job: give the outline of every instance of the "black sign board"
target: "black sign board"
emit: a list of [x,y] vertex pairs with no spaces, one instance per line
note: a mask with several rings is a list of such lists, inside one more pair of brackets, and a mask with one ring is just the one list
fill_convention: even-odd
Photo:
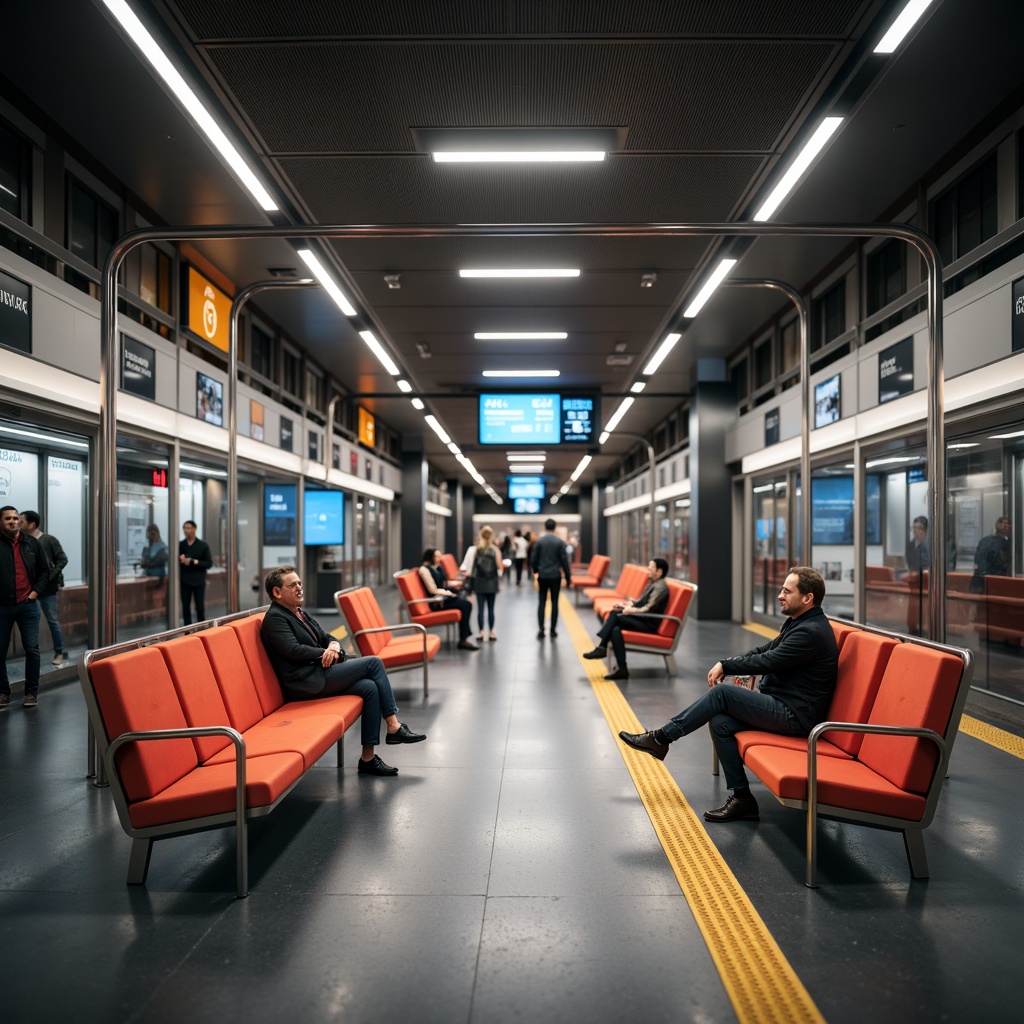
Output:
[[1011,331],[1012,351],[1016,352],[1024,350],[1024,276],[1013,282],[1012,287],[1012,312],[1011,319],[1012,327]]
[[282,416],[280,419],[280,446],[282,450],[290,452],[293,451],[293,443],[294,425],[292,420]]
[[308,456],[311,461],[319,461],[319,436],[314,430],[308,430]]
[[31,350],[31,286],[0,271],[0,344],[30,354]]
[[156,366],[154,349],[129,336],[121,335],[121,379],[120,386],[123,391],[151,400],[156,400],[155,376]]
[[879,404],[884,403],[910,393],[914,390],[913,337],[907,338],[880,352],[878,357],[879,391]]
[[340,470],[341,462],[341,446],[337,443],[332,443],[332,468]]
[[765,439],[764,443],[766,447],[778,443],[779,439],[779,432],[780,418],[778,406],[774,409],[770,410],[765,413],[764,424],[764,435]]

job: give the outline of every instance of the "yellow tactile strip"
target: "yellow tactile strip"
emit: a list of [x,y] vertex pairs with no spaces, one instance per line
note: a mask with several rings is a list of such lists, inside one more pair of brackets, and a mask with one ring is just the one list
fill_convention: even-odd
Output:
[[[824,1022],[822,1016],[663,763],[617,741],[618,730],[639,731],[642,727],[616,684],[604,680],[604,661],[582,661],[595,693],[672,868],[703,935],[740,1022]],[[560,605],[562,617],[579,654],[593,646],[593,641],[564,594]]]
[[964,714],[961,721],[960,731],[1014,756],[1024,759],[1024,738]]

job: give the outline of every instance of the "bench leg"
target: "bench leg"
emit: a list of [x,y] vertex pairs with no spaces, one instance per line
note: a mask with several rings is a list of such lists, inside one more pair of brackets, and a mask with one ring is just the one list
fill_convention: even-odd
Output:
[[339,738],[336,744],[337,756],[337,765],[340,771],[344,765],[344,732]]
[[424,697],[428,697],[428,665],[429,659],[424,656],[423,667],[423,691]]
[[666,672],[669,677],[675,676],[677,673],[677,667],[674,654],[664,655],[666,667]]
[[922,829],[907,829],[902,832],[906,852],[912,876],[916,879],[929,877],[929,870]]
[[[712,775],[718,777],[720,773],[719,759],[718,757],[717,750],[712,736],[711,749],[712,747]],[[709,723],[709,736],[711,736],[711,728]]]
[[147,838],[143,839],[133,839],[130,857],[127,884],[132,885],[143,885],[146,880],[150,863],[152,848],[152,839]]

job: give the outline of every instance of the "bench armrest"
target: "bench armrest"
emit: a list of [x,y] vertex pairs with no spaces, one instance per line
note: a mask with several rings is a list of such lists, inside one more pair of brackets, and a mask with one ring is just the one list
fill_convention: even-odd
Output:
[[682,618],[675,616],[656,613],[651,613],[627,612],[626,615],[644,618],[648,618],[673,621],[681,626],[683,622]]
[[394,632],[405,630],[418,630],[422,635],[423,657],[423,665],[426,666],[428,661],[427,650],[427,633],[426,629],[422,624],[414,623],[391,626],[389,625],[364,629],[359,631],[352,636],[354,641],[359,635],[389,631]]
[[426,597],[407,599],[406,604],[411,606],[412,604],[419,603],[433,603],[445,600],[444,595],[430,595]]

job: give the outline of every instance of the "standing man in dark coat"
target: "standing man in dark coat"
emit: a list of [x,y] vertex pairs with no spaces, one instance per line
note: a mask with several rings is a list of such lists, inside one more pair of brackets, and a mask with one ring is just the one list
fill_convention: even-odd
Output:
[[47,586],[50,572],[44,551],[38,541],[21,530],[21,519],[17,508],[8,505],[0,509],[0,712],[9,706],[11,692],[6,665],[7,654],[14,625],[18,625],[25,653],[25,690],[24,707],[36,707],[38,703],[40,661],[39,642],[39,625],[40,613],[37,597]]
[[538,639],[543,639],[545,635],[545,605],[549,593],[551,598],[550,633],[552,638],[557,637],[558,608],[561,580],[563,573],[567,588],[571,583],[571,569],[565,543],[555,534],[556,520],[548,518],[545,522],[545,534],[534,543],[530,552],[530,566],[538,581]]
[[398,710],[386,670],[380,658],[374,656],[347,659],[339,641],[323,630],[318,622],[302,610],[304,598],[301,580],[294,566],[282,566],[271,570],[265,580],[265,589],[272,602],[262,621],[261,637],[276,675],[289,699],[296,701],[328,696],[351,694],[362,698],[361,730],[363,747],[357,770],[361,775],[396,776],[398,769],[388,765],[375,753],[382,717],[387,727],[386,743],[391,744],[415,743],[426,739],[425,734],[415,733],[398,720]]
[[[723,806],[703,813],[709,822],[759,819],[758,803],[750,791],[735,733],[748,729],[758,729],[791,736],[807,736],[813,727],[826,719],[836,682],[839,654],[831,625],[820,606],[826,590],[821,574],[811,567],[791,568],[778,597],[781,612],[787,618],[777,638],[740,656],[717,662],[707,674],[709,691],[659,729],[636,734],[621,731],[618,736],[630,746],[663,760],[671,743],[710,722],[712,736],[731,794]],[[762,675],[757,690],[723,681],[727,676]]]
[[41,521],[39,514],[31,509],[21,513],[22,531],[36,539],[41,545],[50,569],[49,578],[46,586],[39,594],[38,601],[42,614],[47,620],[54,646],[54,656],[51,663],[53,667],[61,667],[67,660],[64,652],[63,639],[58,617],[58,593],[64,584],[62,570],[68,563],[68,557],[58,539],[54,536],[40,531]]
[[194,597],[197,623],[205,620],[205,593],[208,569],[212,566],[212,555],[209,545],[204,541],[197,538],[197,524],[190,519],[183,524],[185,538],[179,542],[179,575],[183,625],[192,625],[191,606]]

